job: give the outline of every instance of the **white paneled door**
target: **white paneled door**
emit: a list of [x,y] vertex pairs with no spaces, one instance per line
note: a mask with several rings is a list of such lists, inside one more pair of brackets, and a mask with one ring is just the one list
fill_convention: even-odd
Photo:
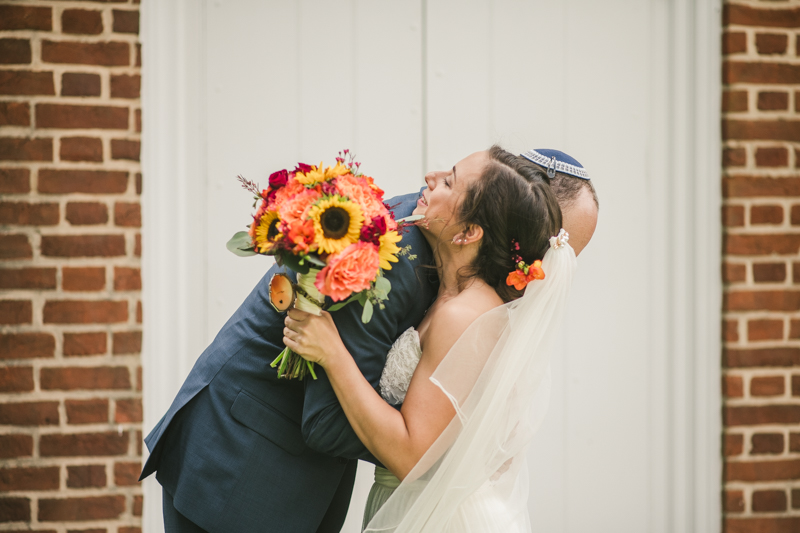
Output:
[[[553,363],[553,392],[549,414],[532,447],[530,509],[535,532],[682,532],[719,530],[718,385],[718,205],[717,120],[718,2],[603,0],[428,0],[401,2],[386,0],[208,0],[143,2],[145,222],[145,432],[160,418],[196,357],[271,264],[265,257],[240,259],[225,251],[226,239],[245,224],[252,199],[236,183],[237,174],[264,184],[270,172],[298,162],[331,162],[340,148],[350,148],[390,196],[419,189],[425,171],[448,168],[464,156],[497,143],[516,153],[532,148],[557,148],[572,154],[586,166],[601,197],[597,235],[581,257],[559,358]],[[345,532],[357,532],[372,473],[369,465],[361,465]],[[145,530],[160,531],[158,486],[147,482]],[[191,235],[177,244],[165,227]]]

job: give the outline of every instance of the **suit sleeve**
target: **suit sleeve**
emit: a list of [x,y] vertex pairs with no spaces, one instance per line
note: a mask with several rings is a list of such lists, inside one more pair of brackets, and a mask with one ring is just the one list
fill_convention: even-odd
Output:
[[[396,338],[407,328],[419,324],[430,301],[420,297],[427,292],[415,283],[414,265],[407,261],[405,265],[396,265],[398,272],[391,272],[392,289],[385,310],[376,310],[371,321],[367,325],[361,322],[362,307],[354,302],[334,313],[333,317],[344,343],[362,373],[372,386],[377,390],[387,354]],[[367,451],[351,427],[338,401],[324,370],[320,368],[317,372],[318,380],[306,379],[302,429],[307,445],[317,451],[330,455],[352,459],[362,459],[375,463],[376,459]],[[411,283],[406,279],[399,279],[411,275]]]

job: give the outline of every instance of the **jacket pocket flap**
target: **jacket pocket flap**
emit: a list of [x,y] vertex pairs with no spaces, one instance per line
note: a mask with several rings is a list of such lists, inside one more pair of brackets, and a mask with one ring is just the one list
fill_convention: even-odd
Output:
[[241,390],[231,407],[230,412],[233,418],[294,456],[301,455],[307,447],[303,440],[299,424],[295,423],[279,412],[249,395],[246,391]]

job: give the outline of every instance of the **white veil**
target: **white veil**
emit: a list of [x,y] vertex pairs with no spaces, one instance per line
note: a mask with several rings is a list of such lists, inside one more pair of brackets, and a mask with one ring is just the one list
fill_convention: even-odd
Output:
[[459,339],[430,378],[449,397],[457,412],[456,416],[367,526],[367,532],[444,532],[475,533],[529,531],[526,452],[532,437],[543,417],[549,396],[549,362],[562,319],[576,264],[574,251],[566,242],[553,238],[542,264],[546,279],[529,283],[523,297],[483,314]]

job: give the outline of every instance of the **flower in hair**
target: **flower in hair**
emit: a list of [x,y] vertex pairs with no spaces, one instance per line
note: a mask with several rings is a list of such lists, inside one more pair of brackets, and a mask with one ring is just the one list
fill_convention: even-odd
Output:
[[537,259],[532,265],[528,265],[518,257],[514,258],[518,260],[515,271],[510,272],[506,280],[507,285],[512,286],[518,290],[522,290],[526,287],[528,283],[534,280],[541,280],[545,278],[545,273],[541,267],[542,261]]

